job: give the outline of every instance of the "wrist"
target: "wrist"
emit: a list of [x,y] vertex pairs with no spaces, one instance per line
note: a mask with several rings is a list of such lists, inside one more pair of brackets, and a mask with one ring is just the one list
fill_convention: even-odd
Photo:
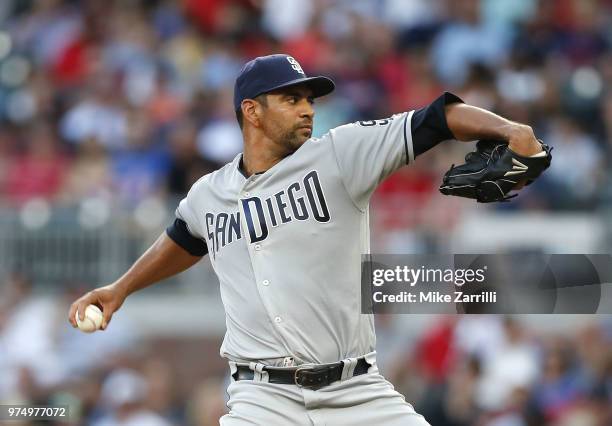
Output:
[[128,284],[124,281],[117,281],[114,283],[109,285],[108,287],[112,289],[122,300],[126,300],[124,299],[131,293]]
[[540,143],[535,136],[533,130],[530,126],[519,124],[513,124],[508,133],[508,145],[511,150],[517,154],[526,157],[531,156],[543,151]]

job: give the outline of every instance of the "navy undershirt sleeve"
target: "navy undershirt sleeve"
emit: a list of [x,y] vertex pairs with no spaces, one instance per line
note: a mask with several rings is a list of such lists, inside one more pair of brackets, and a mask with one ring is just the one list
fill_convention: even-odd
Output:
[[455,139],[447,124],[444,106],[455,103],[463,103],[462,99],[452,93],[444,92],[443,94],[426,107],[416,110],[412,116],[411,125],[414,153],[415,157],[425,152],[444,140]]
[[193,256],[205,256],[208,252],[207,244],[201,239],[193,236],[189,231],[186,223],[182,220],[177,218],[172,225],[168,226],[166,230],[167,235],[177,244],[180,246]]

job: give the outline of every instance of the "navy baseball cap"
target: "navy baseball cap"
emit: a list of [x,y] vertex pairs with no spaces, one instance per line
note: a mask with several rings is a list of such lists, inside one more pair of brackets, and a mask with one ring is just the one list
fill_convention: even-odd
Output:
[[312,91],[315,98],[328,94],[334,90],[336,84],[330,79],[323,76],[307,77],[300,65],[293,57],[283,54],[276,54],[255,58],[244,65],[236,79],[234,91],[234,104],[235,110],[240,110],[243,99],[252,99],[262,94],[278,89],[299,84],[306,84]]

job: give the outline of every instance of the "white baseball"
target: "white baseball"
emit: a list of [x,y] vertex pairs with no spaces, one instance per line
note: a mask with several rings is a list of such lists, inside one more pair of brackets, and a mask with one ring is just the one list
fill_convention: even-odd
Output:
[[103,321],[103,313],[97,306],[93,305],[88,305],[85,310],[85,317],[83,321],[80,321],[78,309],[75,315],[78,328],[82,331],[87,333],[91,333],[95,331],[100,329]]

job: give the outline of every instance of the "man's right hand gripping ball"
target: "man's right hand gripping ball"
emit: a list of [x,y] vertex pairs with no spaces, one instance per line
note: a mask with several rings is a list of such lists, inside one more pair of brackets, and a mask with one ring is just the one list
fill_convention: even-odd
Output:
[[465,158],[465,163],[458,166],[451,166],[444,176],[442,184],[439,189],[442,194],[451,195],[474,199],[482,203],[505,201],[515,196],[508,195],[511,190],[520,188],[523,183],[528,185],[539,177],[541,173],[549,167],[552,159],[551,148],[540,141],[543,151],[532,157],[525,157],[512,151],[506,142],[491,140],[479,140],[476,146],[476,151],[468,153]]

